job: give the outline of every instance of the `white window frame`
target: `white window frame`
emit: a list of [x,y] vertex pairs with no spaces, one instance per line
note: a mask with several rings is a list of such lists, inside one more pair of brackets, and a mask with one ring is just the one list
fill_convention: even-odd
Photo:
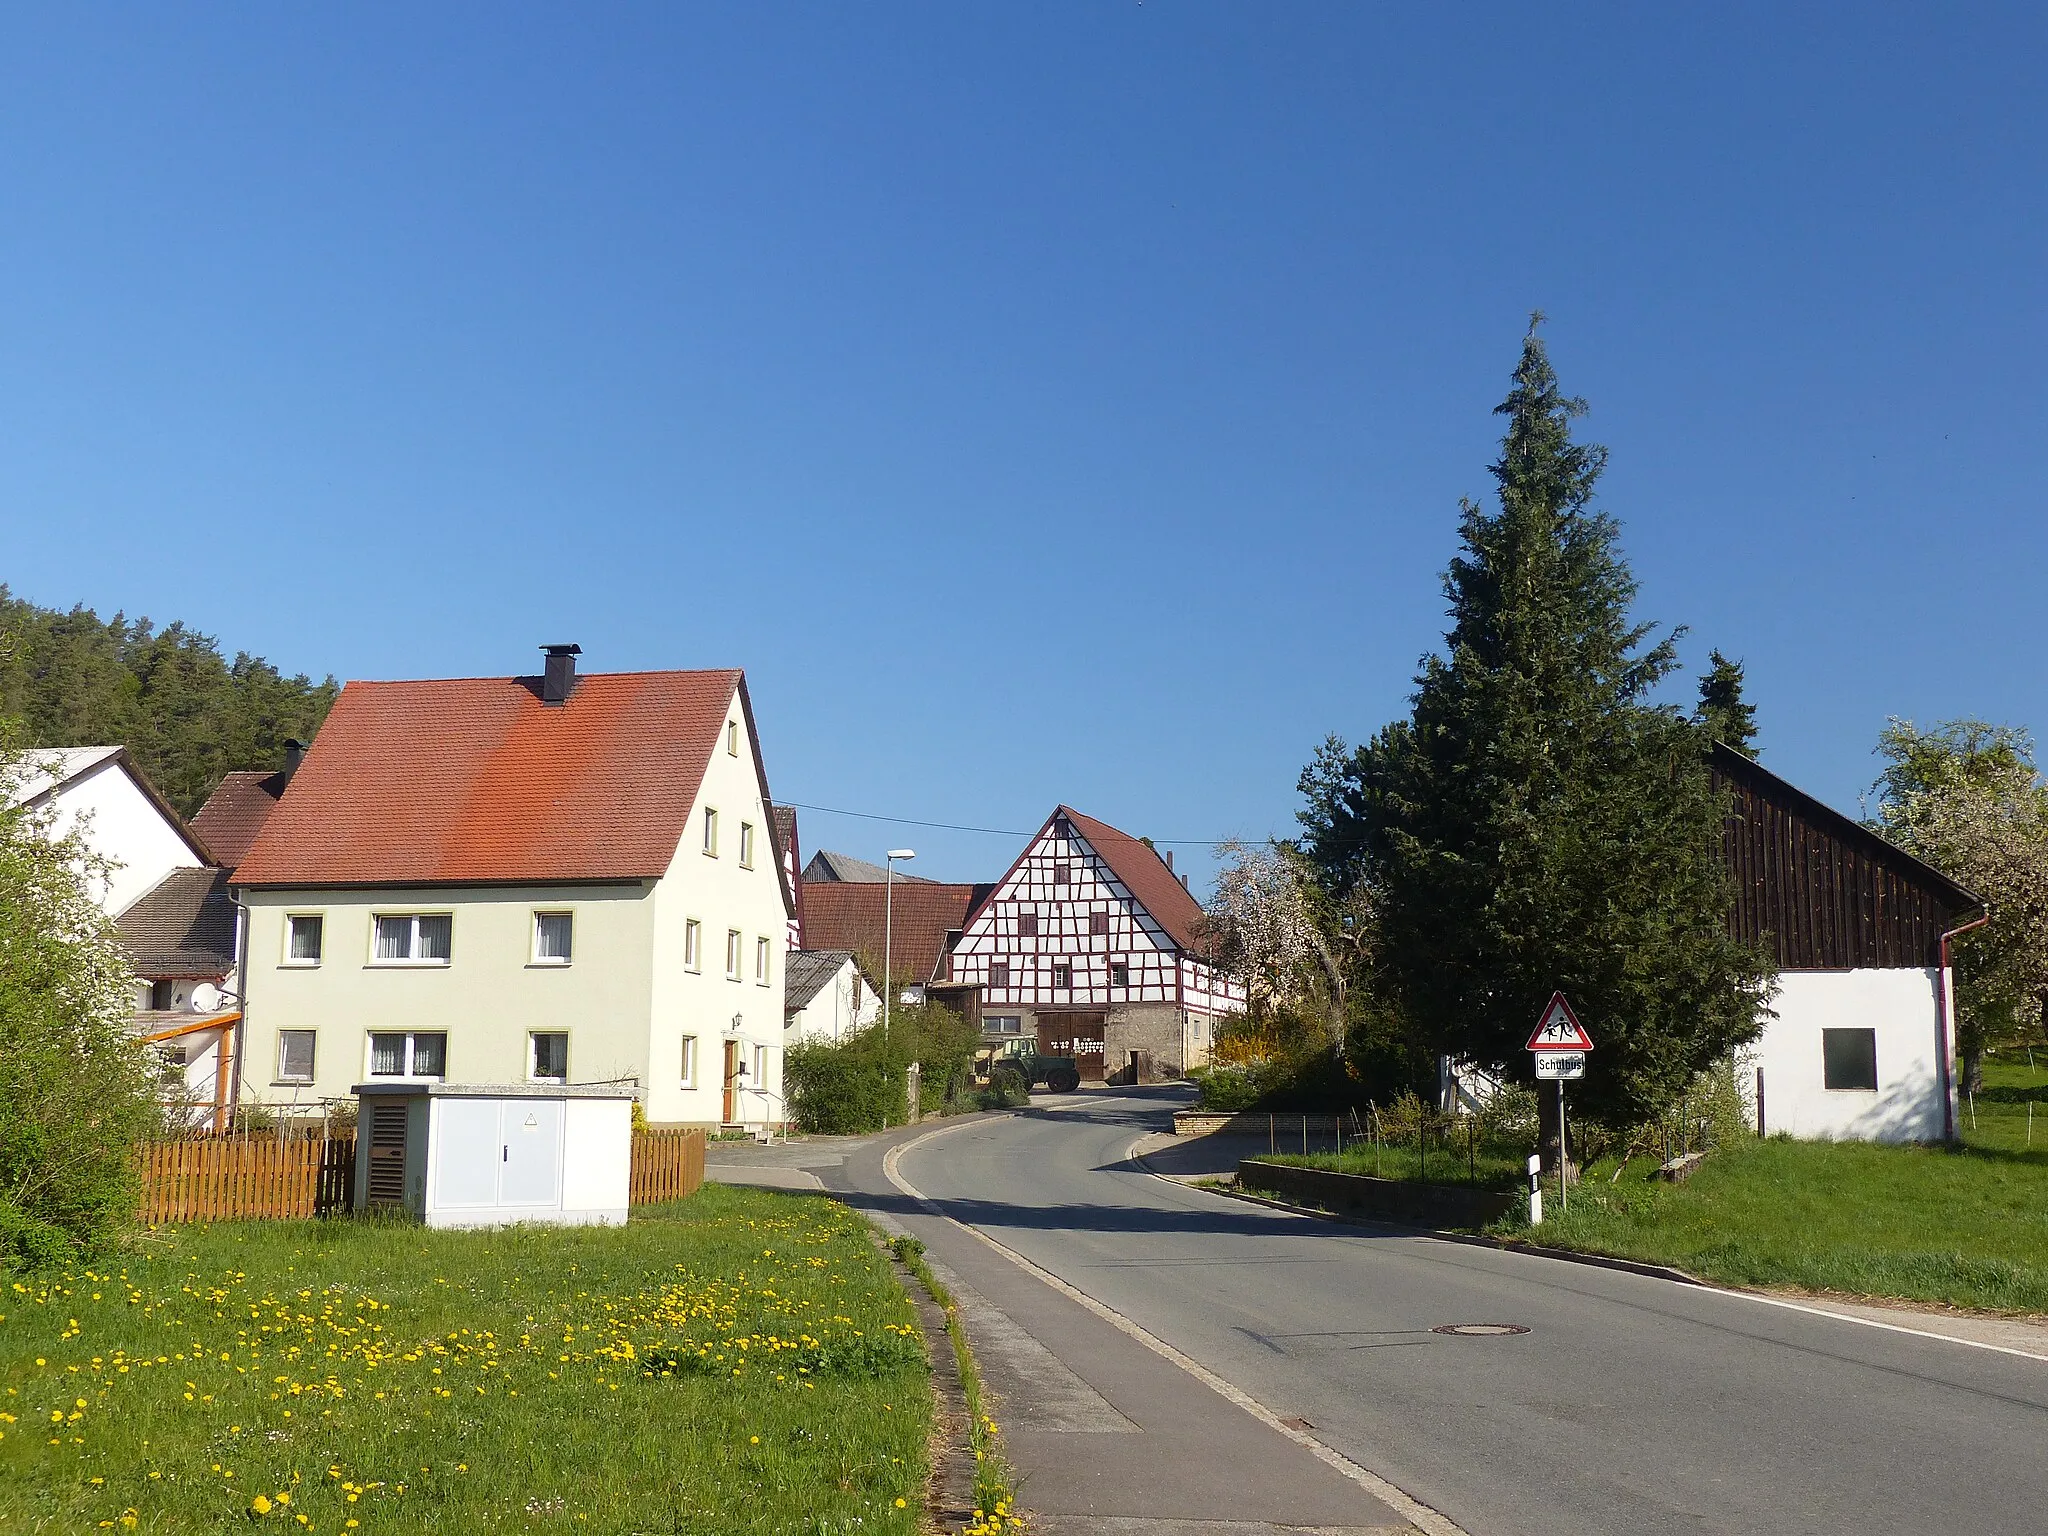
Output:
[[772,943],[767,937],[757,937],[755,949],[755,981],[757,985],[765,987],[770,985]]
[[[317,1074],[317,1029],[282,1029],[278,1031],[274,1084],[304,1084],[314,1082]],[[287,1074],[285,1046],[287,1037],[305,1036],[311,1043],[311,1058],[307,1071],[302,1075]]]
[[[369,1080],[398,1081],[445,1081],[447,1073],[448,1030],[367,1030],[364,1037],[364,1079]],[[398,1035],[404,1040],[401,1060],[402,1070],[398,1073],[377,1073],[372,1070],[374,1055],[374,1038],[379,1035]],[[413,1071],[417,1038],[424,1035],[436,1035],[442,1040],[442,1069],[439,1073],[423,1075]]]
[[[452,963],[453,939],[453,910],[423,910],[419,911],[376,911],[371,914],[368,966],[382,968],[448,968]],[[421,918],[447,918],[449,925],[449,957],[444,959],[418,958]],[[401,958],[380,958],[377,954],[377,939],[379,924],[387,921],[405,921],[409,923],[409,954]],[[393,1033],[397,1031],[378,1031],[382,1033]]]
[[[563,968],[572,964],[575,944],[575,913],[573,909],[557,908],[541,908],[533,910],[529,965],[544,968]],[[548,918],[563,918],[569,923],[569,953],[561,956],[544,956],[541,952],[542,921]]]
[[752,869],[754,865],[754,828],[752,824],[743,821],[740,826],[739,849],[739,865],[744,869]]
[[726,729],[726,748],[729,756],[739,757],[739,731],[738,722],[734,720],[729,720]]
[[734,982],[740,982],[743,978],[742,970],[743,962],[743,942],[744,936],[741,930],[729,928],[727,938],[726,973],[727,979]]
[[683,964],[686,971],[694,974],[701,973],[702,925],[698,919],[689,918],[685,920]]
[[752,1051],[753,1085],[758,1089],[765,1091],[769,1045],[755,1042]]
[[[569,1079],[569,1030],[530,1030],[528,1034],[528,1042],[526,1076],[528,1082],[568,1084]],[[538,1059],[539,1041],[544,1038],[562,1040],[562,1073],[558,1076],[541,1076],[538,1071]]]
[[681,1036],[680,1059],[680,1086],[684,1089],[694,1089],[697,1085],[696,1076],[697,1070],[698,1036],[692,1034]]
[[714,858],[718,857],[718,813],[717,808],[706,806],[703,813],[703,852],[705,856]]
[[[324,912],[286,912],[283,928],[283,952],[279,963],[282,968],[317,969],[324,957]],[[312,958],[296,957],[292,954],[296,925],[302,922],[310,922],[316,925],[316,953]]]

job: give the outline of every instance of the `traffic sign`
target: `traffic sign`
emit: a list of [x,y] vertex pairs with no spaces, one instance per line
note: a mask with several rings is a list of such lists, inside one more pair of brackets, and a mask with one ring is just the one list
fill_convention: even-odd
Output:
[[1593,1049],[1592,1040],[1571,1009],[1562,992],[1558,991],[1553,994],[1525,1048],[1536,1053],[1586,1051]]
[[1586,1053],[1579,1051],[1543,1050],[1534,1053],[1535,1077],[1539,1080],[1576,1080],[1584,1077],[1586,1069]]

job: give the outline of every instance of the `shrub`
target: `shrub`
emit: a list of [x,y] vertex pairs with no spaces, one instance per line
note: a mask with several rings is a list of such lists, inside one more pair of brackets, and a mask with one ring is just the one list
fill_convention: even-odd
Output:
[[837,1042],[807,1040],[791,1048],[784,1061],[784,1079],[791,1115],[800,1130],[816,1134],[862,1134],[907,1121],[907,1073],[912,1062],[919,1064],[921,1108],[940,1113],[967,1106],[961,1101],[971,1093],[971,1062],[979,1037],[956,1012],[931,1002],[894,1008],[886,1035],[878,1022]]
[[48,814],[11,806],[16,770],[10,762],[0,770],[0,893],[0,1267],[34,1267],[69,1260],[104,1246],[134,1215],[138,1192],[137,1145],[161,1123],[150,1060],[131,1032],[130,975],[111,922],[88,895],[83,873],[98,867],[77,835],[53,840]]

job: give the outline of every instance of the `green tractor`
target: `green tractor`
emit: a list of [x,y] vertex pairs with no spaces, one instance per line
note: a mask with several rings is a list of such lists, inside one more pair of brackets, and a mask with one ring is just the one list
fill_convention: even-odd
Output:
[[974,1073],[977,1083],[990,1086],[1006,1078],[1026,1093],[1040,1084],[1053,1093],[1069,1093],[1079,1086],[1080,1075],[1074,1058],[1039,1054],[1034,1040],[1019,1037],[986,1044],[975,1056]]

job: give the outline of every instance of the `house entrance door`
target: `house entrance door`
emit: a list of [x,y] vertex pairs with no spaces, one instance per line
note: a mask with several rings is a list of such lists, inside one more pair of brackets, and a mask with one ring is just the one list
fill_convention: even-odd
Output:
[[740,1086],[740,1070],[742,1061],[741,1042],[737,1040],[725,1040],[724,1045],[723,1100],[722,1119],[725,1124],[737,1124],[737,1093]]
[[1073,1057],[1081,1082],[1100,1083],[1104,1080],[1104,1028],[1107,1016],[1099,1011],[1039,1015],[1037,1024],[1039,1053],[1054,1056]]

